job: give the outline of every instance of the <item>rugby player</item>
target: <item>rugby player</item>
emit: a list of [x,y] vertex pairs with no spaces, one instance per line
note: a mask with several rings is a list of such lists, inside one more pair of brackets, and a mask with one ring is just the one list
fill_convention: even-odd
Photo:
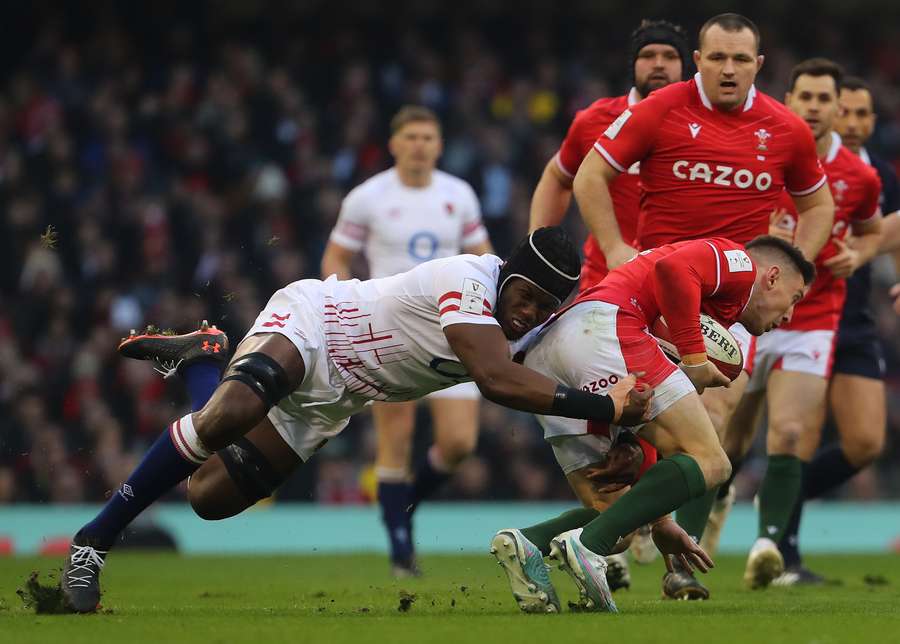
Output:
[[[759,52],[759,30],[749,19],[736,14],[722,14],[709,19],[701,29],[694,59],[698,72],[691,81],[671,84],[624,111],[602,134],[578,170],[572,186],[581,213],[611,268],[631,259],[637,251],[680,240],[720,236],[743,244],[768,231],[769,219],[783,190],[789,191],[799,214],[795,242],[806,257],[814,258],[827,239],[832,225],[834,207],[809,127],[782,104],[754,88],[754,80],[765,59]],[[614,180],[639,161],[642,198],[635,244],[627,243],[619,229],[610,193]],[[720,438],[749,378],[743,373],[728,389],[711,389],[703,394],[703,403]],[[700,538],[715,496],[712,491],[678,511],[678,522],[695,538]],[[706,599],[708,591],[686,571],[678,569],[663,580],[666,596]],[[730,329],[742,346],[746,371],[753,369],[751,336],[739,326]]]
[[[348,418],[373,401],[407,401],[462,382],[475,381],[485,398],[513,408],[534,413],[569,415],[599,422],[639,423],[647,411],[648,397],[633,393],[635,378],[629,375],[603,396],[563,386],[511,360],[508,345],[548,319],[577,285],[580,263],[575,247],[559,228],[543,228],[528,235],[505,262],[492,255],[465,255],[433,260],[396,276],[365,281],[301,280],[275,292],[237,349],[222,379],[202,408],[175,421],[162,433],[135,470],[94,519],[81,528],[73,539],[60,582],[66,603],[75,612],[95,612],[100,598],[99,576],[108,551],[122,531],[146,507],[189,476],[189,500],[198,515],[208,520],[233,516],[270,494],[292,471],[347,425]],[[122,342],[121,353],[176,360],[175,368],[190,382],[200,354],[213,344],[216,337],[209,329],[193,334],[181,345],[165,336],[132,336]]]
[[[700,497],[728,478],[731,467],[698,394],[708,387],[727,386],[729,381],[708,358],[699,323],[701,311],[727,327],[739,320],[752,335],[760,335],[790,320],[794,308],[814,278],[815,269],[796,247],[778,238],[763,235],[744,246],[721,237],[680,242],[641,252],[634,260],[618,268],[545,325],[527,351],[524,364],[575,389],[604,391],[631,372],[642,372],[641,382],[652,389],[649,423],[638,430],[663,457],[607,509],[580,508],[528,529],[501,529],[492,540],[492,552],[504,568],[520,608],[527,612],[559,612],[560,606],[541,558],[550,555],[572,578],[580,592],[583,609],[616,612],[606,577],[606,556],[615,551],[620,540],[641,526],[651,522],[654,540],[663,555],[676,554],[682,568],[706,571],[713,563],[691,536],[667,517],[669,513],[691,499]],[[613,438],[624,431],[609,423],[539,417],[557,459],[574,489],[609,486],[605,460]],[[648,329],[656,328],[662,317],[682,360],[680,369],[667,358]]]
[[[631,75],[634,83],[627,94],[615,97],[601,98],[577,113],[559,150],[548,162],[532,196],[529,230],[560,224],[571,203],[573,179],[580,165],[604,130],[626,109],[638,103],[655,90],[683,79],[689,62],[689,53],[686,34],[681,27],[663,20],[644,20],[631,35],[630,44]],[[640,199],[639,162],[611,182],[610,189],[616,217],[624,238],[632,240],[636,232]],[[608,272],[605,260],[595,238],[589,234],[583,245],[584,260],[579,288],[580,293],[599,282]],[[619,553],[609,558],[608,576],[612,590],[631,586],[627,557]],[[632,551],[639,562],[650,562],[657,552],[647,533],[643,533],[632,541]],[[604,508],[615,496],[593,493],[585,497],[575,490],[586,507]],[[649,447],[643,442],[641,447],[646,451]]]
[[[772,582],[779,586],[822,583],[822,578],[802,565],[798,537],[803,501],[817,497],[842,484],[873,462],[882,452],[886,434],[885,362],[869,302],[871,287],[871,266],[867,262],[846,279],[846,297],[837,333],[831,377],[828,388],[828,401],[839,437],[838,441],[821,447],[806,466],[803,477],[802,496],[778,545],[784,558],[785,572]],[[856,77],[845,77],[841,84],[838,115],[834,122],[834,129],[841,137],[843,145],[878,173],[882,186],[879,205],[884,214],[883,229],[891,222],[900,222],[900,189],[895,172],[889,164],[868,151],[865,146],[874,129],[876,117],[871,91],[865,81]],[[879,252],[892,251],[886,230]],[[849,244],[852,249],[857,249],[857,240],[850,237]]]
[[[816,140],[817,151],[823,163],[835,202],[835,221],[829,242],[816,257],[818,274],[808,296],[796,307],[792,321],[758,340],[754,373],[732,419],[733,431],[752,435],[764,404],[768,420],[767,451],[770,460],[759,490],[759,534],[749,554],[744,580],[750,588],[765,587],[784,572],[784,561],[777,546],[787,533],[791,515],[802,496],[804,463],[810,462],[820,441],[826,410],[826,397],[838,327],[846,294],[846,278],[876,255],[881,240],[880,183],[876,172],[843,145],[833,126],[840,110],[839,99],[842,77],[841,67],[827,59],[813,58],[800,63],[793,69],[785,104],[807,123]],[[785,197],[777,227],[791,233],[799,224],[791,200]],[[852,229],[853,242],[846,240]]]
[[[351,191],[346,197],[324,253],[321,266],[323,279],[335,273],[339,279],[351,279],[351,265],[357,252],[363,251],[369,263],[369,277],[376,278],[404,272],[423,262],[464,252],[477,255],[493,252],[481,216],[478,198],[468,183],[435,168],[442,151],[441,129],[437,115],[423,106],[405,106],[391,120],[390,151],[395,161],[394,167],[372,177]],[[372,410],[377,439],[375,470],[378,483],[377,496],[389,541],[392,573],[396,578],[418,574],[412,535],[412,511],[448,479],[457,465],[474,450],[478,436],[479,390],[471,381],[435,392],[427,396],[433,419],[434,442],[421,466],[411,480],[410,467],[416,403],[373,403]]]

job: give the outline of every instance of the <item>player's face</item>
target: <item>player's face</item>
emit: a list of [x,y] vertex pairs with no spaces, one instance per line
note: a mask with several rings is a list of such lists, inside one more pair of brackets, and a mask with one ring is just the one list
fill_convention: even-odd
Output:
[[413,121],[400,128],[391,138],[389,142],[389,148],[399,170],[421,173],[433,170],[442,152],[442,143],[440,130],[437,124],[429,121]]
[[846,146],[856,153],[864,146],[874,130],[876,118],[873,108],[873,102],[870,92],[865,89],[854,90],[842,89],[840,95],[840,111],[838,117],[835,121],[835,128]]
[[647,44],[638,53],[634,68],[635,86],[642,97],[646,97],[653,91],[669,84],[680,80],[682,76],[682,62],[678,52],[673,46],[665,44]]
[[838,95],[834,79],[829,75],[815,76],[803,74],[796,79],[793,89],[786,94],[785,104],[811,127],[814,138],[818,139],[830,134],[839,111]]
[[749,301],[739,320],[752,335],[760,335],[790,321],[795,306],[806,294],[808,289],[798,271],[790,269],[787,270],[777,266],[770,266],[758,276]]
[[701,77],[704,91],[712,104],[726,110],[735,109],[744,103],[757,74],[763,63],[763,57],[758,54],[756,40],[752,31],[748,29],[732,32],[726,31],[716,24],[705,32],[699,51],[694,51],[694,60]]
[[547,320],[559,307],[557,300],[544,291],[525,280],[514,277],[508,281],[500,296],[495,316],[508,340],[516,340]]

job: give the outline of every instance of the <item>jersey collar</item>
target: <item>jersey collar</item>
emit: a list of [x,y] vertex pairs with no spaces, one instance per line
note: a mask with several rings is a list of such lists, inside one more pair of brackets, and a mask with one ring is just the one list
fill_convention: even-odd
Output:
[[631,107],[638,103],[641,99],[640,95],[636,87],[632,87],[627,95],[627,103],[628,107]]
[[[700,73],[696,72],[694,76],[694,80],[696,85],[701,102],[707,109],[712,110],[714,109],[712,104],[704,90]],[[752,108],[755,98],[757,92],[754,84],[751,86],[744,104],[742,112],[745,112]]]
[[861,146],[859,154],[860,159],[867,165],[871,167],[872,163],[871,158],[866,148]]
[[832,131],[832,140],[827,154],[825,160],[826,163],[830,163],[834,161],[839,151],[842,144],[842,139],[836,132]]

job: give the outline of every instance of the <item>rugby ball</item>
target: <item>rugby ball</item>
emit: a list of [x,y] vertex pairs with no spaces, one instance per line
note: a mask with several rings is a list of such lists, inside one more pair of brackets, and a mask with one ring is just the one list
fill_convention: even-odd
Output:
[[[706,314],[700,314],[700,331],[703,336],[706,352],[710,361],[727,377],[733,381],[739,376],[743,367],[743,356],[740,346],[728,329]],[[664,353],[675,362],[680,362],[680,356],[675,346],[672,342],[664,319],[660,318],[653,325],[650,331],[656,339]]]

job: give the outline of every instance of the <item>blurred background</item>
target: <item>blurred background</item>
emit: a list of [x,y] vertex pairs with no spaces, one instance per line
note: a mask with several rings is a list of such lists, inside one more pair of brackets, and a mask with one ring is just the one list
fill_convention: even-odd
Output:
[[[494,245],[501,255],[526,231],[530,196],[544,165],[556,150],[575,112],[599,97],[625,93],[629,86],[628,36],[642,18],[665,18],[682,24],[694,38],[701,23],[724,8],[711,3],[631,2],[402,2],[171,2],[22,3],[5,7],[0,62],[0,504],[102,502],[120,483],[168,421],[186,412],[187,400],[178,380],[164,381],[146,364],[117,358],[118,338],[148,323],[189,332],[205,317],[238,341],[273,291],[298,278],[317,276],[322,249],[347,190],[390,164],[386,143],[389,118],[403,103],[421,103],[439,112],[446,140],[442,168],[473,183]],[[870,148],[900,165],[900,4],[893,2],[788,3],[760,0],[730,4],[759,23],[766,62],[757,86],[781,98],[793,63],[812,55],[829,56],[872,83],[880,120]],[[532,417],[484,403],[480,445],[440,499],[574,500]],[[329,504],[363,504],[373,499],[371,422],[363,415],[284,486],[278,499]],[[894,266],[881,261],[872,298],[888,359],[889,427],[886,454],[839,493],[847,499],[869,500],[900,497],[900,332],[885,289],[895,281]],[[759,459],[743,470],[738,489],[745,499],[753,495],[764,464]],[[427,446],[429,415],[422,413],[417,451]],[[578,240],[585,234],[576,214],[567,221]]]

